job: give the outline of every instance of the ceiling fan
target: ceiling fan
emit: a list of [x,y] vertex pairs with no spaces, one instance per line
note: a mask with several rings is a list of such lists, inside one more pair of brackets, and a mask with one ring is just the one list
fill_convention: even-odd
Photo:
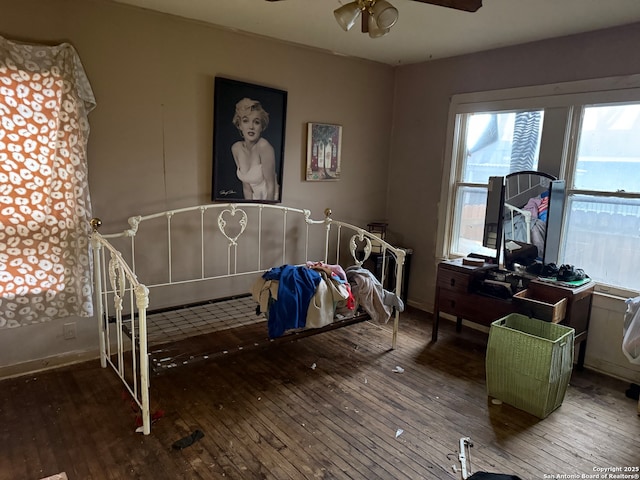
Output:
[[[343,5],[334,11],[335,18],[340,26],[346,31],[350,30],[355,24],[360,16],[362,19],[362,33],[368,33],[370,37],[375,38],[383,36],[389,33],[390,29],[396,22],[398,18],[398,10],[386,0],[355,0]],[[423,3],[446,7],[462,11],[473,12],[477,11],[482,5],[482,0],[412,0]],[[266,0],[272,2],[281,0]]]

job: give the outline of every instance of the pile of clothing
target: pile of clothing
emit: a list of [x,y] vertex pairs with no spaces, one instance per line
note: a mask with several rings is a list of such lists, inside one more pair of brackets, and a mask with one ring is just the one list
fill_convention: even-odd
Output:
[[321,262],[309,262],[305,265],[285,265],[268,270],[256,280],[252,288],[252,296],[258,303],[257,312],[266,314],[268,322],[269,338],[276,338],[293,329],[319,328],[334,322],[336,318],[352,317],[357,304],[367,312],[374,321],[387,322],[392,314],[394,306],[401,311],[405,308],[402,300],[394,294],[385,290],[377,279],[370,271],[358,266],[348,267],[346,273],[340,265],[332,265]]

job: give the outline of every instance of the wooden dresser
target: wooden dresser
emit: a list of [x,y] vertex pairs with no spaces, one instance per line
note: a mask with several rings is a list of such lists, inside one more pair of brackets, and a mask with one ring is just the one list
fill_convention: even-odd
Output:
[[[432,341],[437,342],[440,313],[445,313],[456,317],[456,330],[460,331],[463,319],[475,323],[489,327],[493,321],[518,311],[518,305],[510,298],[500,298],[479,293],[480,285],[490,270],[497,269],[497,265],[485,264],[481,266],[473,266],[463,265],[462,259],[442,262],[438,265],[432,336]],[[561,324],[575,329],[575,345],[579,347],[577,362],[578,368],[583,368],[592,300],[595,283],[591,282],[576,288],[563,287],[533,279],[527,287],[531,292],[558,301],[566,297],[566,312]]]

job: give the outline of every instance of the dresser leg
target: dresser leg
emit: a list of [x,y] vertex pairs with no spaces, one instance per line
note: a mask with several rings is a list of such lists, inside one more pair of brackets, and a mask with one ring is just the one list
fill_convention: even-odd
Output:
[[584,340],[580,342],[578,353],[577,364],[577,368],[578,370],[582,370],[584,366],[584,363],[586,351],[586,340]]
[[439,313],[436,306],[436,309],[434,315],[434,320],[432,328],[432,342],[436,342],[437,340],[438,335],[439,319],[440,318]]
[[461,332],[462,326],[462,319],[461,317],[457,317],[456,320],[456,332],[459,333]]

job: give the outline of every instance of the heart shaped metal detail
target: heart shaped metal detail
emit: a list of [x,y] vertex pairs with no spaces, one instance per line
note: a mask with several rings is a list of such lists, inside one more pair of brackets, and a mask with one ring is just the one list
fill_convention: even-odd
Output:
[[[371,252],[372,245],[370,239],[362,233],[358,234],[359,235],[354,235],[350,238],[349,247],[350,252],[354,260],[361,266],[369,257]],[[358,252],[364,252],[363,258],[360,261],[358,258]]]
[[[248,220],[246,212],[241,209],[234,208],[222,210],[218,216],[218,227],[221,232],[229,241],[231,245],[237,245],[236,241],[242,234],[246,228]],[[235,223],[239,228],[239,232],[235,236],[231,236],[227,231],[227,221],[232,219],[228,217],[235,217],[239,215],[237,219],[234,218]],[[225,221],[225,214],[230,214]]]

